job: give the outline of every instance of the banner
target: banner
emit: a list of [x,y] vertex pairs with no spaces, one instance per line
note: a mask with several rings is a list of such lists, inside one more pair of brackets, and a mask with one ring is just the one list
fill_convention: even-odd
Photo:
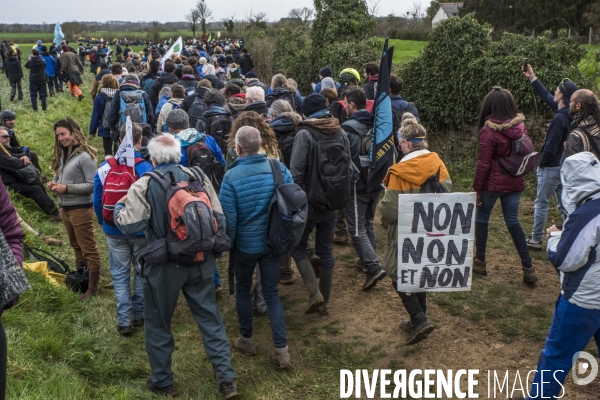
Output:
[[219,30],[217,33],[217,38],[220,39],[221,33]]
[[161,59],[161,65],[163,65],[166,60],[171,57],[172,54],[179,55],[180,55],[181,52],[183,48],[182,37],[180,36],[174,44],[169,48],[165,54]]
[[55,26],[54,33],[54,38],[53,43],[58,47],[60,47],[63,39],[64,39],[64,35],[62,31],[61,26],[59,22],[57,22]]
[[212,33],[213,32],[209,33],[208,40],[210,42],[212,37]]
[[391,56],[392,48],[388,50],[388,39],[386,38],[380,64],[380,68],[375,93],[375,104],[373,110],[374,116],[373,139],[371,145],[369,170],[367,182],[367,193],[381,189],[381,184],[389,168],[393,165],[394,159],[393,117],[390,95],[389,94],[389,83]]
[[126,134],[121,143],[114,157],[119,164],[128,166],[133,167],[135,166],[135,159],[134,146],[132,132],[132,125],[131,118],[127,115],[126,126]]
[[472,274],[475,220],[476,193],[445,193],[443,194],[399,194],[398,237],[398,276],[397,287],[399,292],[452,291],[470,291]]

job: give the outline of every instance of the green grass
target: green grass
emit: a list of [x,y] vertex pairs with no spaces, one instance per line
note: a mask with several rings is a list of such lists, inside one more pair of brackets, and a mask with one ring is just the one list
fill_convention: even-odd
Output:
[[[111,41],[115,38],[122,39],[126,38],[130,40],[137,39],[145,40],[148,34],[144,31],[90,31],[82,35],[83,37],[90,38],[102,38],[106,41]],[[53,29],[51,32],[39,33],[4,33],[0,34],[1,40],[14,41],[23,41],[29,39],[33,42],[39,40],[48,41],[52,41],[54,37]],[[184,38],[193,36],[191,30],[178,30],[174,31],[162,31],[160,36],[164,39],[169,39],[176,40],[180,35]],[[221,30],[221,37],[226,37],[226,32]],[[214,37],[216,38],[217,31],[211,31]],[[196,32],[196,37],[199,37],[203,34]],[[75,42],[75,40],[67,39],[71,42]]]
[[395,39],[389,39],[389,47],[394,46],[393,62],[399,64],[403,62],[408,61],[418,56],[420,51],[426,46],[426,42],[422,41],[405,40]]

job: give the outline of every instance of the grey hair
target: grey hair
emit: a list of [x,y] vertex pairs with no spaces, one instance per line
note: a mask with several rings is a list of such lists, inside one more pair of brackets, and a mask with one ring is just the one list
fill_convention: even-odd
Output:
[[156,165],[171,163],[179,163],[181,159],[181,146],[180,141],[175,138],[174,136],[169,134],[170,135],[159,135],[151,140],[148,145],[148,151],[151,158]]
[[235,141],[240,147],[243,153],[249,155],[256,154],[260,151],[261,141],[260,131],[254,127],[248,126],[242,126],[236,133]]
[[[129,81],[136,80],[139,84],[140,80],[137,74],[128,74],[124,76],[124,82]],[[124,69],[125,71],[127,70],[125,69]]]
[[270,108],[270,115],[274,118],[279,116],[286,112],[292,112],[294,111],[289,101],[279,99],[273,102]]
[[262,88],[257,86],[258,87],[250,87],[246,89],[246,98],[250,98],[252,101],[257,102],[261,102],[265,101],[265,92]]
[[215,67],[211,64],[208,64],[208,63],[203,66],[202,71],[203,75],[215,75],[216,73]]
[[226,103],[226,99],[224,95],[219,90],[215,89],[210,89],[204,96],[204,103],[208,106],[212,104],[224,105]]

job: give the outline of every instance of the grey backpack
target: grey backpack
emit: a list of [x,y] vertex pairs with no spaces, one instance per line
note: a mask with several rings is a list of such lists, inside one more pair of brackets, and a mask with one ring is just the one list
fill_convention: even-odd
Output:
[[146,107],[144,97],[144,92],[141,90],[134,90],[132,91],[121,91],[119,95],[120,99],[120,106],[119,113],[120,117],[119,124],[119,128],[126,123],[126,117],[130,116],[132,122],[146,124],[147,122]]

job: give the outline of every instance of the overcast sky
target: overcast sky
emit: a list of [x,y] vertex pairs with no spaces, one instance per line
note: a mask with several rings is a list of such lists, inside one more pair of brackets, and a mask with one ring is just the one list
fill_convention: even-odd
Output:
[[[132,21],[151,21],[156,20],[163,22],[183,21],[185,16],[198,0],[102,0],[98,2],[92,2],[84,0],[63,0],[58,2],[50,0],[1,0],[0,23],[52,23],[70,21],[105,21],[109,20]],[[313,6],[313,2],[309,0],[249,0],[235,1],[207,0],[209,7],[213,12],[213,20],[219,20],[231,16],[235,11],[235,19],[246,19],[250,14],[263,12],[267,14],[268,20],[275,21],[286,16],[291,9]],[[391,13],[402,15],[408,11],[414,9],[414,4],[420,4],[424,13],[430,2],[429,0],[380,0],[379,4],[378,15],[387,15]]]

